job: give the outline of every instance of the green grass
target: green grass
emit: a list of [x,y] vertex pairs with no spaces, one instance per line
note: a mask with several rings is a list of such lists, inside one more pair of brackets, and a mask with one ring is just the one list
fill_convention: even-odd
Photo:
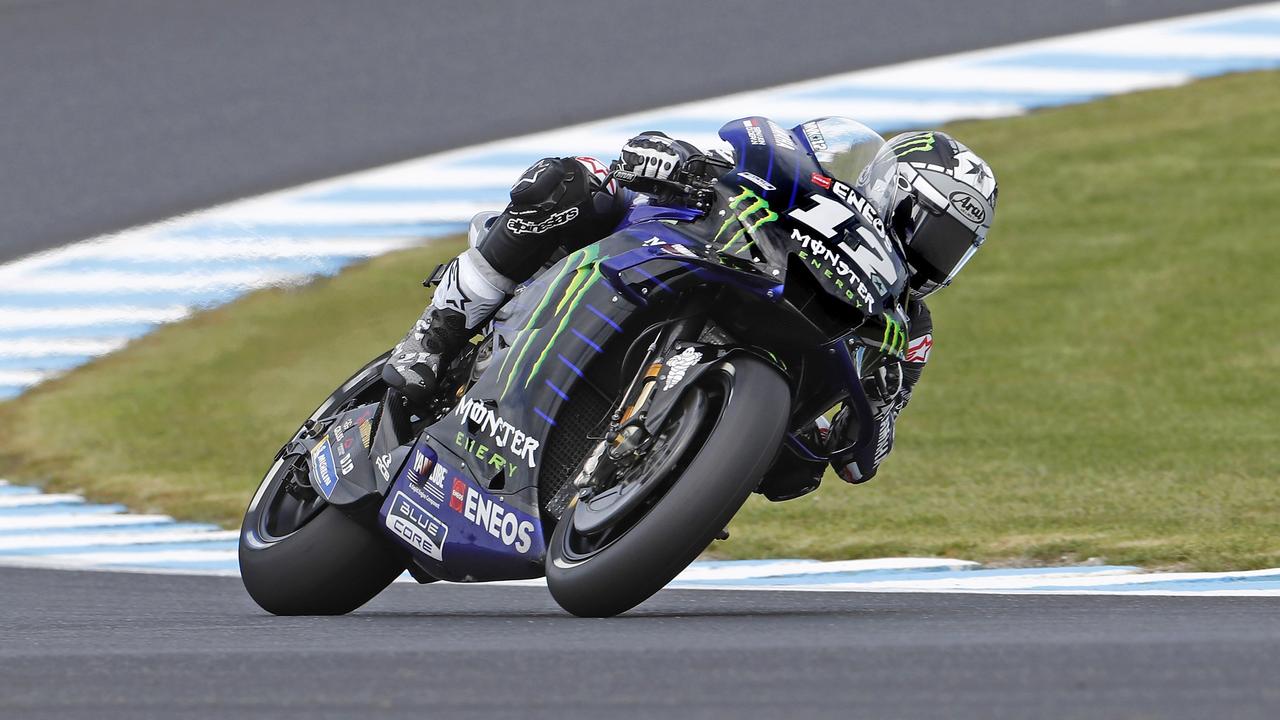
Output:
[[[1000,211],[988,244],[957,284],[932,302],[937,329],[934,356],[899,430],[899,445],[872,484],[852,488],[830,477],[818,493],[780,505],[754,498],[732,525],[733,539],[715,546],[723,556],[804,556],[828,558],[916,554],[957,556],[991,562],[1054,562],[1100,558],[1110,562],[1208,569],[1280,566],[1280,329],[1280,231],[1280,74],[1226,76],[1184,88],[1136,94],[1014,119],[959,124],[948,128],[991,162],[1001,179]],[[301,418],[350,371],[397,339],[427,299],[415,282],[457,243],[385,257],[302,289],[259,293],[151,336],[0,408],[0,469],[14,476],[196,519],[235,523],[268,458]]]

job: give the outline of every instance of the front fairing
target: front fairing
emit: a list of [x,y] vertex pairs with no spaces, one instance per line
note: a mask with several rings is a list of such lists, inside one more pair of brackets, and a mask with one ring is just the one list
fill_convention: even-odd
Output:
[[[632,234],[620,233],[570,254],[518,293],[495,317],[491,360],[451,412],[424,430],[381,510],[386,530],[410,549],[416,562],[431,575],[442,579],[479,581],[539,576],[545,549],[544,518],[545,498],[539,497],[539,479],[550,466],[563,475],[562,461],[547,449],[562,406],[581,392],[595,392],[580,383],[592,361],[619,335],[631,314],[644,303],[621,293],[606,280],[605,262],[642,247]],[[649,282],[644,294],[662,290]]]
[[736,167],[720,178],[721,200],[710,219],[720,222],[712,238],[721,252],[762,263],[784,283],[793,258],[799,262],[826,293],[870,318],[891,311],[903,300],[907,285],[907,270],[899,249],[887,236],[885,224],[874,208],[845,183],[828,176],[791,130],[760,116],[730,122],[720,129],[720,136],[735,148]]

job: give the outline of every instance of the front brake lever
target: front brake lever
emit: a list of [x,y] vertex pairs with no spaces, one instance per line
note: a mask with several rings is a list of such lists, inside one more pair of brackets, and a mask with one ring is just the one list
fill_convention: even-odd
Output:
[[622,185],[636,191],[651,194],[672,193],[681,196],[691,195],[694,191],[693,186],[673,180],[664,180],[642,176],[634,172],[620,169],[610,171],[606,179],[615,179]]

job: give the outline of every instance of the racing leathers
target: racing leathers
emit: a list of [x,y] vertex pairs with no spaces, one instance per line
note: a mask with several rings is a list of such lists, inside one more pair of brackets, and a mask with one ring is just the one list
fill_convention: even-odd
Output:
[[[885,357],[873,372],[863,378],[863,386],[871,408],[876,442],[873,453],[860,459],[851,453],[835,453],[830,460],[830,465],[843,480],[852,484],[860,484],[871,479],[893,447],[897,419],[908,403],[930,355],[933,343],[932,319],[926,303],[921,299],[912,298],[906,308],[909,327],[907,349],[902,359]],[[828,463],[806,460],[790,447],[784,447],[758,490],[772,501],[789,500],[817,489]],[[799,434],[808,445],[833,451],[850,446],[858,430],[852,408],[842,407],[831,421],[821,418]]]
[[[605,184],[609,169],[591,157],[543,158],[526,170],[511,188],[509,205],[499,214],[481,213],[472,223],[469,248],[448,264],[432,301],[403,340],[396,346],[382,371],[384,380],[416,404],[426,404],[435,393],[438,373],[519,286],[560,253],[575,251],[607,235],[622,219],[627,210],[640,196],[613,183]],[[849,458],[833,457],[834,469],[848,482],[868,481],[892,446],[895,420],[906,404],[928,356],[932,340],[928,310],[922,302],[913,302],[909,314],[911,333],[906,361],[892,361],[864,383],[875,410],[877,446],[874,462],[863,468]],[[700,154],[692,145],[650,131],[630,140],[621,152],[621,167],[646,178],[669,179],[688,158]],[[815,489],[826,463],[806,461],[784,449],[759,490],[771,499],[784,500]],[[820,430],[816,424],[808,431],[817,442],[835,449],[846,445],[841,439],[857,432],[847,414],[837,416],[830,428]]]

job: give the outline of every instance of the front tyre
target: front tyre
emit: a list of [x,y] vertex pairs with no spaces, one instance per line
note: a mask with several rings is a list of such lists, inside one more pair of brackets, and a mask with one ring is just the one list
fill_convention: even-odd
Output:
[[660,590],[688,565],[713,541],[750,495],[773,460],[780,445],[789,414],[790,391],[780,372],[757,358],[739,355],[699,378],[699,388],[719,403],[707,421],[706,437],[670,487],[621,534],[595,548],[575,530],[572,515],[578,504],[571,506],[558,523],[549,544],[546,563],[547,584],[555,600],[568,612],[583,617],[608,617],[627,611]]
[[[305,456],[289,452],[287,447],[265,476],[243,519],[239,548],[239,562],[243,584],[256,603],[265,610],[276,615],[337,615],[357,609],[385,588],[406,568],[402,555],[374,529],[326,503],[308,482]],[[331,395],[312,416],[310,421],[322,423],[350,408],[380,399],[386,389],[379,376],[385,355],[369,363]]]

